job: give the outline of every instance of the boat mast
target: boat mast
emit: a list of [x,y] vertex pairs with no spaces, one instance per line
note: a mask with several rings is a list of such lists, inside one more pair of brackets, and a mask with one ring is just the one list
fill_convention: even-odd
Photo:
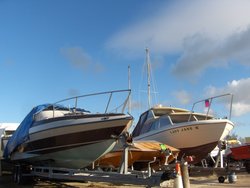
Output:
[[[128,67],[128,89],[131,90],[131,84],[130,81],[131,83],[130,76],[130,64]],[[129,95],[128,106],[128,112],[131,113],[131,94]]]
[[146,48],[146,56],[147,70],[147,85],[148,99],[148,108],[151,108],[151,100],[150,85],[150,61],[149,54],[149,50],[150,49]]

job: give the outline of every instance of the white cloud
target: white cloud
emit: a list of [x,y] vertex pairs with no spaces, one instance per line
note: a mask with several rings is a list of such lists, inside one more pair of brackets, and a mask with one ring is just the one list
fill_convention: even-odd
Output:
[[212,86],[208,87],[205,92],[208,98],[209,97],[219,95],[227,93],[231,93],[234,95],[233,100],[233,108],[232,108],[234,117],[235,116],[240,116],[246,114],[250,112],[250,97],[249,92],[250,94],[250,78],[245,78],[247,79],[234,80],[230,82],[224,87],[220,88],[216,88]]
[[77,89],[72,88],[70,89],[69,89],[68,93],[70,97],[79,96],[80,95],[80,91]]
[[195,75],[199,75],[205,69],[209,67],[216,66],[221,66],[225,65],[232,59],[237,59],[238,62],[246,65],[250,65],[250,53],[249,55],[250,47],[250,26],[246,30],[235,33],[227,38],[223,41],[217,41],[209,39],[203,38],[200,34],[187,39],[184,45],[184,51],[173,69],[174,74],[182,75],[186,76]]
[[245,104],[240,102],[238,103],[234,103],[233,106],[233,115],[238,116],[240,116],[246,114],[250,112],[250,104]]
[[173,94],[177,99],[179,103],[185,105],[185,104],[189,104],[191,100],[191,96],[190,95],[187,91],[183,90],[179,90],[181,91],[177,91],[173,92]]
[[121,53],[133,55],[142,53],[143,48],[148,47],[152,50],[154,54],[158,53],[163,55],[175,52],[180,54],[177,64],[173,68],[174,75],[198,75],[207,68],[213,66],[218,66],[219,64],[226,65],[230,58],[239,59],[241,63],[249,64],[250,56],[249,52],[250,48],[250,43],[248,42],[250,38],[250,19],[249,21],[250,13],[249,9],[250,5],[250,1],[246,0],[213,0],[211,1],[201,0],[168,2],[157,9],[154,15],[145,16],[145,20],[140,21],[133,24],[111,37],[107,44],[108,48],[115,50]]
[[245,29],[250,22],[248,18],[250,17],[250,13],[249,9],[250,5],[250,1],[244,0],[223,0],[217,1],[193,0],[195,1],[167,3],[165,6],[160,6],[155,15],[146,16],[144,20],[140,21],[139,23],[135,23],[129,27],[121,31],[113,36],[108,43],[109,48],[116,48],[122,50],[124,49],[134,51],[142,50],[142,48],[147,46],[159,52],[179,51],[182,47],[183,40],[188,37],[192,36],[199,33],[209,38],[225,38],[235,32],[235,31]]
[[103,70],[103,68],[101,64],[97,63],[95,63],[89,55],[80,47],[70,47],[68,48],[61,48],[61,52],[66,59],[76,68],[81,70],[85,72],[93,71],[94,72],[99,72]]
[[70,61],[71,64],[77,68],[79,68],[86,71],[92,63],[92,61],[90,57],[87,53],[85,53],[83,49],[79,47],[72,47],[68,48],[63,48],[62,47],[61,52],[64,56],[66,58]]

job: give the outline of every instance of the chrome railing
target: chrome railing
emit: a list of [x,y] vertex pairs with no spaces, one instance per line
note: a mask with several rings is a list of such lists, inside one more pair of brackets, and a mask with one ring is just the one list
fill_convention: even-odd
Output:
[[[70,109],[68,110],[75,109],[76,112],[77,110],[78,109],[83,109],[79,107],[78,108],[78,103],[80,99],[80,98],[84,98],[93,96],[108,95],[108,100],[105,106],[105,102],[103,105],[105,108],[104,113],[113,112],[117,112],[124,113],[126,107],[128,103],[129,97],[131,93],[131,91],[130,89],[127,89],[123,90],[115,90],[103,92],[89,94],[72,97],[61,100],[54,103],[47,107],[48,108],[43,109],[43,111],[47,109],[52,107],[53,109],[53,117],[55,117],[55,111],[57,106],[68,101],[72,101],[73,99],[74,106],[67,109]],[[110,107],[111,100],[115,93],[123,93],[121,92],[125,93],[126,92],[128,93],[124,96],[124,100],[122,100],[121,104],[114,105],[116,106],[115,108],[110,111],[108,111]],[[99,105],[97,101],[96,100],[96,104],[93,104],[94,107],[94,105],[98,106]],[[67,108],[65,105],[61,105],[66,109]],[[103,112],[99,112],[97,113],[101,113]]]
[[129,97],[131,93],[131,90],[129,89],[125,89],[127,90],[116,90],[104,92],[95,93],[83,95],[72,97],[65,99],[59,101],[53,104],[58,104],[63,102],[71,100],[75,100],[75,104],[74,108],[77,109],[78,101],[81,98],[92,96],[101,95],[105,95],[109,94],[109,98],[105,109],[104,113],[107,113],[108,111],[111,100],[114,93],[128,92],[127,96],[124,101],[123,103],[118,106],[113,110],[115,111],[121,107],[121,106],[123,107],[121,112],[124,113],[124,111],[128,102]]
[[230,101],[230,106],[228,119],[231,119],[232,109],[233,98],[233,94],[229,93],[225,94],[212,97],[198,101],[194,103],[193,104],[192,108],[189,118],[188,122],[189,120],[190,122],[193,112],[194,114],[194,109],[195,105],[199,104],[197,103],[203,103],[201,102],[205,103],[206,107],[207,107],[206,118],[207,119],[211,108],[211,104],[212,104],[214,99],[228,96],[231,96]]

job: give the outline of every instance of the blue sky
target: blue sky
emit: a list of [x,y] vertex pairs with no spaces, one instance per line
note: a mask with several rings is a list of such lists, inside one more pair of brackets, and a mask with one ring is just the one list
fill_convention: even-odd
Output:
[[27,113],[36,105],[50,102],[54,102],[67,97],[95,92],[128,88],[128,65],[131,65],[132,114],[137,118],[141,112],[146,111],[146,83],[144,66],[145,60],[145,47],[150,48],[150,59],[156,96],[155,104],[169,105],[191,109],[194,102],[205,98],[226,93],[234,93],[234,98],[232,119],[236,125],[233,132],[242,137],[249,136],[250,124],[250,24],[250,1],[244,0],[225,0],[215,1],[195,0],[191,1],[133,0],[122,1],[112,0],[99,1],[95,0],[73,0],[14,1],[0,0],[0,63],[1,109],[0,122],[21,122]]

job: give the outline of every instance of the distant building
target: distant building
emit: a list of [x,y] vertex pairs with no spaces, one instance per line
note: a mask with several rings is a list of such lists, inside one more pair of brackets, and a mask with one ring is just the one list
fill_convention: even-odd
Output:
[[15,131],[19,125],[19,123],[0,123],[0,136],[1,140],[0,145],[0,159],[2,159],[3,152],[9,138]]
[[19,123],[0,123],[0,129],[4,129],[10,131],[15,131],[19,125]]

